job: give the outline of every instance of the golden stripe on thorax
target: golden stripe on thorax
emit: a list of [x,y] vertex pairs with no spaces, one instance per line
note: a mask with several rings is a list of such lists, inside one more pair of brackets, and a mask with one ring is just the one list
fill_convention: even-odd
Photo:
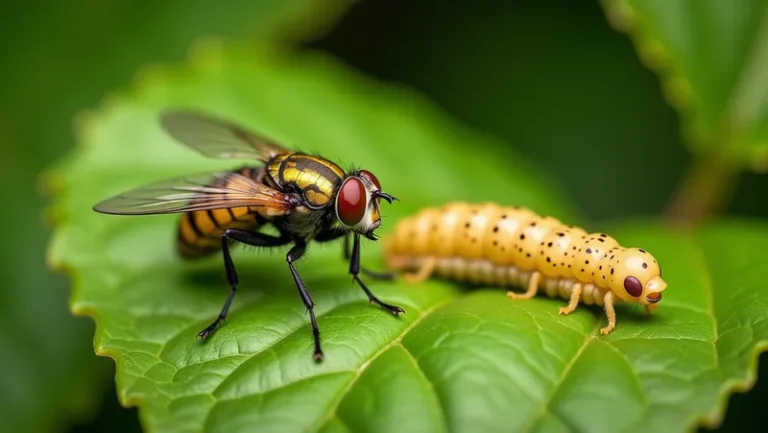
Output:
[[314,206],[321,207],[328,205],[332,200],[335,190],[345,176],[343,170],[337,165],[323,158],[302,154],[295,154],[278,155],[267,167],[270,177],[282,188],[291,183],[297,186],[305,195],[309,203]]

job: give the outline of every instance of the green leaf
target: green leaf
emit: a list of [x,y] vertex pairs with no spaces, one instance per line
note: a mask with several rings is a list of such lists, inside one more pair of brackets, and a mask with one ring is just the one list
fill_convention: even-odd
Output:
[[731,159],[739,165],[752,165],[755,170],[768,170],[768,83],[764,78],[768,72],[768,3],[761,0],[748,0],[733,2],[714,0],[602,0],[610,21],[618,29],[628,32],[633,39],[644,63],[660,73],[668,100],[681,112],[684,132],[692,149],[698,153],[715,153]]
[[[403,201],[384,208],[383,237],[389,235],[396,220],[424,206],[464,200],[520,204],[577,224],[584,220],[540,173],[511,152],[502,156],[484,150],[500,148],[489,139],[457,125],[416,94],[362,79],[321,55],[286,58],[263,47],[209,44],[198,48],[187,67],[151,70],[131,93],[114,98],[81,125],[79,147],[53,174],[61,193],[55,208],[59,223],[50,251],[51,262],[70,271],[77,284],[71,309],[96,319],[95,351],[116,359],[121,402],[139,405],[143,424],[151,431],[285,431],[560,431],[685,430],[699,420],[718,423],[727,392],[734,387],[744,388],[754,381],[756,354],[767,337],[768,294],[761,287],[768,226],[743,222],[722,223],[694,234],[673,233],[654,223],[632,223],[616,228],[615,236],[625,244],[645,246],[659,258],[670,286],[658,311],[650,319],[634,308],[619,308],[618,329],[606,337],[596,332],[606,321],[600,310],[583,307],[567,317],[556,314],[563,301],[541,298],[525,301],[508,300],[502,287],[465,290],[459,285],[433,279],[418,285],[369,281],[370,288],[383,300],[403,306],[407,314],[397,318],[370,304],[348,275],[339,245],[313,245],[298,267],[314,298],[327,359],[319,365],[311,361],[312,343],[307,316],[280,252],[240,251],[234,256],[242,284],[227,322],[205,343],[193,337],[216,316],[226,294],[220,257],[191,265],[173,256],[175,216],[119,217],[95,214],[90,207],[102,198],[140,184],[179,174],[232,166],[232,162],[208,160],[170,140],[157,125],[157,113],[172,106],[198,107],[229,117],[285,143],[375,171],[385,189]],[[370,267],[382,266],[380,244],[363,244],[363,261]]]

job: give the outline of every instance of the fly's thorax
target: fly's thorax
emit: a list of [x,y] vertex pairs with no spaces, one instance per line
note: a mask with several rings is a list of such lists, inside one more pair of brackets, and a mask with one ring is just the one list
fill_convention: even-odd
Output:
[[580,242],[582,237],[586,235],[585,231],[576,227],[562,227],[555,228],[546,234],[542,239],[539,246],[539,253],[536,257],[537,261],[537,268],[545,277],[572,279],[574,275],[572,267],[577,250],[573,247]]
[[271,179],[280,189],[285,191],[295,189],[302,195],[310,207],[318,208],[325,207],[331,204],[340,185],[345,176],[343,170],[337,165],[330,161],[320,157],[295,153],[278,155],[267,164],[267,171]]
[[462,257],[469,260],[483,258],[483,244],[485,240],[485,236],[500,212],[500,207],[491,203],[480,203],[467,205],[458,222],[458,228],[456,242],[456,247]]
[[610,251],[616,248],[620,248],[618,242],[613,238],[603,233],[593,233],[589,234],[582,234],[572,247],[576,247],[575,254],[573,258],[573,273],[574,277],[583,283],[593,283],[599,287],[603,288],[607,288],[609,283],[609,268],[606,261]]

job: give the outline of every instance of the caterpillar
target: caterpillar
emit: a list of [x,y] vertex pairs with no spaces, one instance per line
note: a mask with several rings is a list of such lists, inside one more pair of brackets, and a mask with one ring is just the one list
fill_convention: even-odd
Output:
[[384,243],[384,258],[391,271],[402,272],[407,283],[415,283],[435,275],[458,281],[512,287],[517,286],[527,289],[522,293],[507,291],[508,298],[527,301],[543,289],[547,296],[568,300],[567,306],[559,308],[559,314],[568,315],[580,304],[603,306],[608,323],[600,332],[607,336],[616,326],[615,306],[621,303],[637,303],[643,305],[649,315],[657,306],[667,285],[662,278],[660,265],[652,255],[644,249],[622,247],[614,238],[603,233],[590,233],[572,225],[566,225],[552,216],[540,216],[524,207],[506,207],[493,203],[452,202],[440,207],[429,207],[399,221]]

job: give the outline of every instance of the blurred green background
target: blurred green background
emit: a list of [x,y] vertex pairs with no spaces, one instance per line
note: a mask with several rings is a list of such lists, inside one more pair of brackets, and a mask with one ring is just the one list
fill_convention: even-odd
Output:
[[[50,0],[44,4],[6,2],[0,20],[0,34],[7,40],[0,82],[3,97],[0,103],[1,185],[6,211],[0,214],[5,229],[0,267],[5,285],[0,297],[0,432],[39,432],[140,431],[135,409],[122,409],[115,398],[113,361],[93,355],[91,319],[71,317],[67,305],[69,283],[64,276],[47,271],[44,256],[50,229],[44,223],[45,198],[40,194],[39,173],[73,147],[73,120],[79,111],[96,107],[105,94],[129,86],[143,64],[184,60],[189,45],[200,35],[222,35],[277,38],[285,42],[326,29],[296,48],[328,51],[364,74],[420,90],[461,121],[514,147],[563,186],[589,219],[598,220],[660,214],[691,161],[681,142],[677,113],[664,101],[657,75],[642,65],[629,38],[611,29],[597,1],[548,0],[536,2],[400,0],[358,1],[335,23],[333,2],[290,1],[147,1]],[[733,214],[768,216],[767,176],[742,174],[726,211]],[[750,393],[732,396],[722,431],[744,431],[755,425],[768,396],[768,383],[761,381]],[[466,152],[495,152],[503,158],[507,148],[470,149]],[[760,370],[768,368],[765,355]]]

